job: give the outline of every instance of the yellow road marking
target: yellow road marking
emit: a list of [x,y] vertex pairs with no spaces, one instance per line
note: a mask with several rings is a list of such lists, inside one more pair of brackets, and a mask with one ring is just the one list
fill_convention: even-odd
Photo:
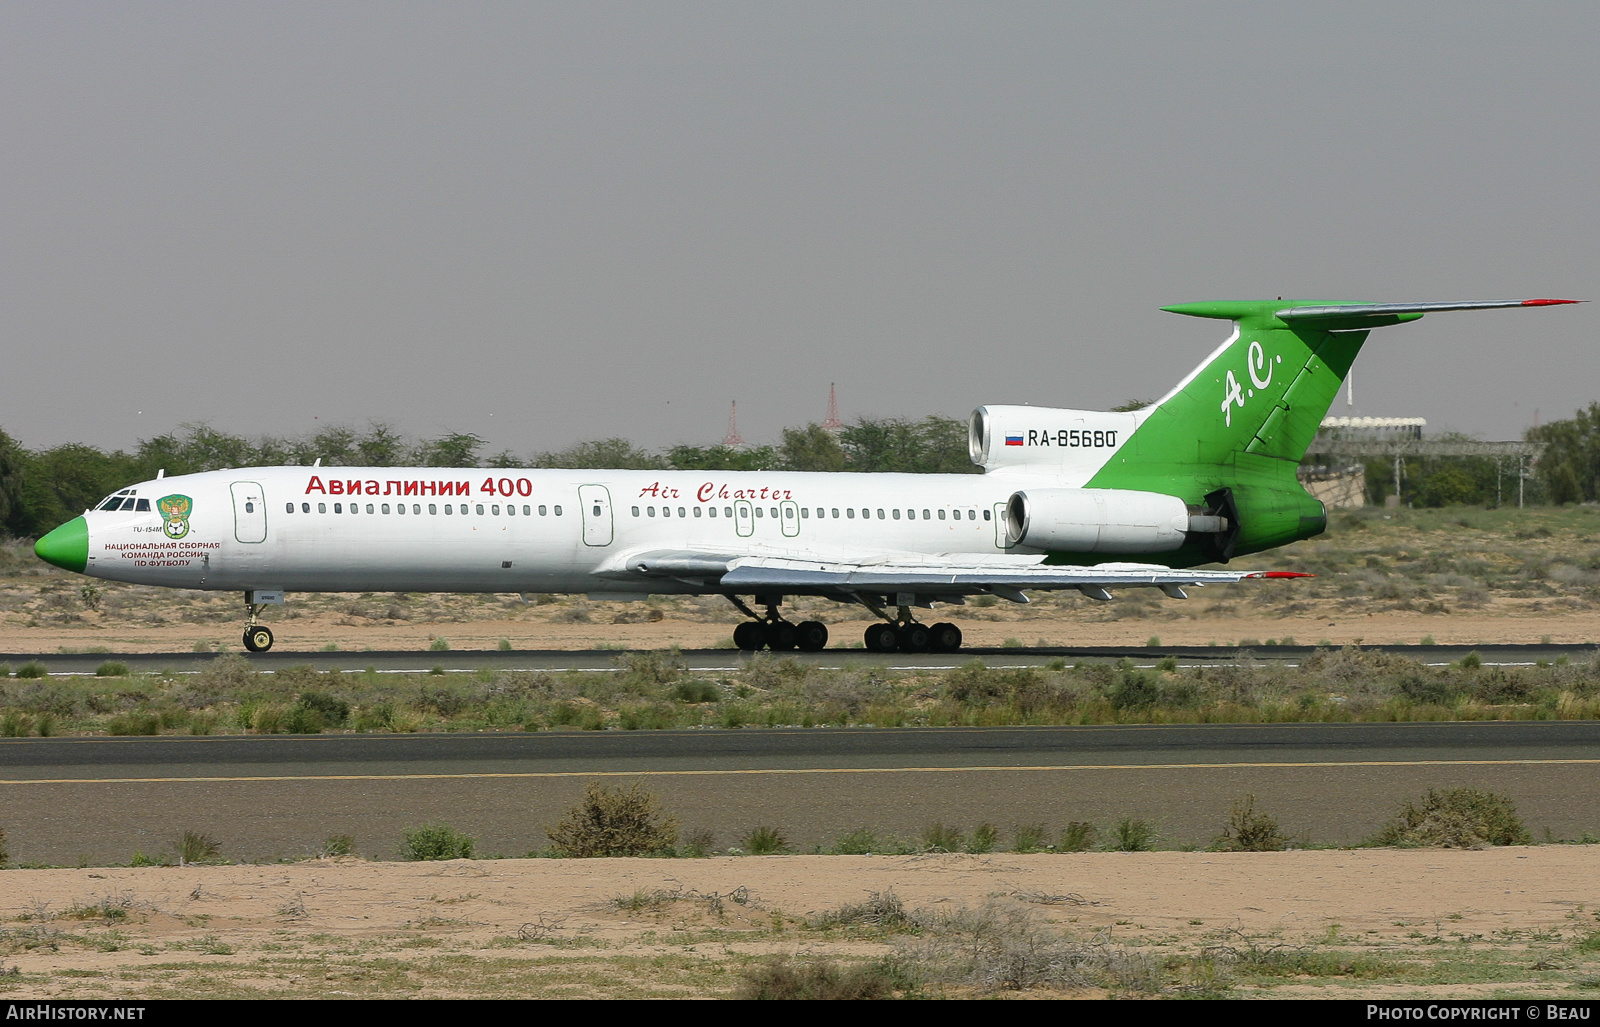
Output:
[[802,775],[813,774],[842,774],[1052,772],[1127,770],[1211,770],[1234,769],[1426,767],[1438,766],[1535,766],[1600,764],[1600,759],[1518,759],[1514,760],[1456,760],[1127,764],[1107,764],[1028,766],[920,767],[691,770],[591,771],[542,772],[333,775],[300,775],[114,778],[0,779],[0,785],[167,783],[234,783],[300,781],[378,781],[630,777]]

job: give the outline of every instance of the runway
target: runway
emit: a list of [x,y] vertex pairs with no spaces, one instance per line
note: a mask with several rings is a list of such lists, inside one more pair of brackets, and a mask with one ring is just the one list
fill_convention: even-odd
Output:
[[721,848],[761,823],[779,828],[796,849],[809,850],[858,827],[912,838],[934,820],[968,830],[983,821],[999,826],[1003,843],[1019,824],[1043,823],[1054,834],[1072,820],[1095,822],[1106,832],[1119,817],[1153,820],[1165,845],[1204,845],[1223,828],[1232,801],[1249,793],[1292,834],[1314,843],[1351,843],[1374,832],[1403,802],[1433,787],[1481,787],[1512,795],[1531,829],[1567,838],[1600,828],[1600,722],[1227,725],[921,729],[769,729],[432,735],[363,735],[0,739],[0,817],[15,861],[60,864],[127,862],[136,851],[159,856],[186,829],[211,833],[231,859],[267,860],[311,855],[332,834],[353,834],[363,855],[390,857],[407,828],[443,820],[479,838],[481,852],[516,856],[546,845],[543,827],[558,820],[590,780],[644,784],[688,830],[710,830]]
[[[1299,663],[1318,650],[1315,646],[1205,647],[1136,647],[968,648],[946,654],[874,653],[861,649],[830,649],[817,653],[786,652],[777,655],[827,668],[878,667],[912,670],[951,668],[977,658],[994,667],[1044,666],[1054,661],[1115,661],[1127,658],[1140,665],[1152,665],[1162,658],[1175,658],[1181,666],[1243,660]],[[484,668],[533,671],[609,671],[617,668],[620,650],[372,651],[240,653],[259,671],[268,673],[284,667],[309,665],[319,670],[361,671],[371,667],[381,673],[423,673],[440,667],[447,671],[472,671]],[[1589,661],[1600,649],[1592,644],[1495,644],[1491,645],[1370,645],[1364,649],[1402,655],[1428,664],[1447,665],[1474,651],[1489,665],[1530,665],[1542,660]],[[0,663],[16,668],[35,660],[51,674],[92,675],[104,661],[122,662],[135,672],[194,673],[219,657],[214,653],[106,653],[0,654]],[[682,658],[694,672],[730,672],[746,664],[757,655],[725,649],[683,650]]]

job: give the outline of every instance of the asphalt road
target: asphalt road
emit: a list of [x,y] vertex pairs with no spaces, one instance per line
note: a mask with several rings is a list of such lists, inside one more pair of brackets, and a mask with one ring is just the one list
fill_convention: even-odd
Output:
[[14,860],[57,864],[126,862],[136,851],[159,856],[184,829],[206,831],[235,859],[276,859],[312,855],[329,834],[353,834],[363,855],[393,856],[405,829],[441,820],[476,836],[480,852],[516,855],[546,844],[543,827],[558,820],[589,781],[644,784],[688,830],[710,829],[718,846],[731,845],[756,825],[776,826],[797,849],[811,849],[859,826],[910,837],[935,820],[967,829],[987,820],[1001,828],[1003,842],[1019,824],[1042,823],[1055,833],[1072,820],[1094,821],[1104,832],[1123,816],[1152,820],[1167,844],[1205,844],[1222,829],[1232,802],[1249,793],[1291,833],[1313,842],[1352,842],[1372,833],[1406,800],[1434,787],[1480,787],[1512,795],[1531,828],[1567,838],[1600,828],[1600,722],[1481,722],[1475,723],[1220,725],[963,729],[761,729],[644,732],[0,739],[0,816]]
[[[854,649],[831,649],[818,653],[786,653],[782,655],[829,668],[876,666],[910,669],[947,668],[978,658],[993,666],[1045,665],[1053,660],[1084,661],[1114,661],[1126,657],[1145,665],[1170,656],[1183,665],[1249,659],[1298,663],[1317,650],[1311,646],[1280,646],[1248,648],[1209,647],[1076,647],[1016,649],[966,648],[955,654],[880,654]],[[414,673],[435,669],[470,671],[485,667],[510,670],[613,670],[620,654],[615,650],[546,651],[465,651],[415,651],[309,652],[281,651],[244,655],[259,671],[268,672],[285,667],[308,664],[319,670],[361,671],[371,666],[381,672]],[[1600,647],[1588,644],[1496,644],[1475,646],[1437,645],[1365,646],[1368,650],[1395,653],[1430,664],[1453,663],[1469,652],[1477,652],[1486,664],[1515,665],[1566,658],[1574,662],[1593,659]],[[92,674],[105,661],[125,662],[133,671],[195,672],[218,657],[215,653],[178,653],[0,654],[0,663],[15,669],[32,660],[43,664],[50,674]],[[733,650],[687,650],[682,655],[693,671],[732,671],[753,657]]]

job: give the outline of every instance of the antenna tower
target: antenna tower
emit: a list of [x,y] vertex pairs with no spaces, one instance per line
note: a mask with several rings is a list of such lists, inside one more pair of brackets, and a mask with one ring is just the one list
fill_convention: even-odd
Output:
[[830,392],[827,416],[820,426],[824,429],[834,433],[845,427],[838,416],[834,383],[830,383]]
[[737,426],[737,413],[736,400],[731,405],[728,432],[722,444],[727,447],[740,447],[744,445],[744,441],[740,435]]

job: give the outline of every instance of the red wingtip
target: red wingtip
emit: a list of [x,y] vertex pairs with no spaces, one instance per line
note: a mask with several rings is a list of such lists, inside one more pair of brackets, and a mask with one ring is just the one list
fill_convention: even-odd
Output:
[[1268,571],[1260,575],[1265,578],[1293,578],[1314,577],[1315,575],[1310,573],[1281,571]]
[[1541,299],[1531,299],[1522,301],[1521,306],[1538,306],[1570,304],[1584,302],[1579,300],[1557,299],[1543,298]]

